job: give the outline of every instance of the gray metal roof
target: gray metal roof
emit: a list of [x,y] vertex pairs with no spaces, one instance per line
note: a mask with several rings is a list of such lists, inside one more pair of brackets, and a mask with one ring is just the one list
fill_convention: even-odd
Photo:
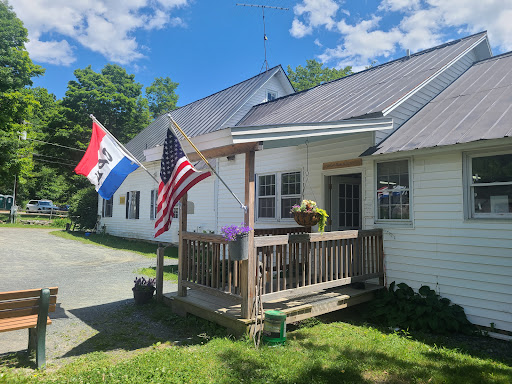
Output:
[[381,116],[384,110],[423,82],[486,35],[486,31],[478,34],[454,41],[399,59],[395,60],[307,90],[277,99],[271,102],[254,106],[246,116],[236,126],[262,126],[278,124],[285,124],[338,121],[353,118],[376,117]]
[[[190,138],[218,130],[247,100],[257,90],[270,78],[275,74],[282,70],[281,66],[277,66],[258,75],[218,92],[172,111],[171,113],[174,119]],[[158,145],[163,145],[169,125],[169,119],[165,114],[158,117],[134,138],[126,144],[126,148],[140,161],[144,160],[143,150],[152,148]]]
[[497,139],[512,136],[512,51],[503,55],[497,56],[475,63],[467,71],[391,135],[378,145],[376,151],[372,154],[379,154],[471,142],[486,139]]

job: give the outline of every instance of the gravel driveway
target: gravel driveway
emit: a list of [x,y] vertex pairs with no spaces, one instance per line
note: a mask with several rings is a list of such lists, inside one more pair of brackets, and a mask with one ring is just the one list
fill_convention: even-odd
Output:
[[[109,322],[113,322],[115,327],[116,316],[109,315],[132,305],[133,299],[131,288],[138,268],[156,266],[156,259],[146,258],[138,254],[60,238],[49,234],[52,230],[48,229],[0,228],[0,292],[56,286],[59,287],[57,312],[50,315],[53,323],[47,329],[47,361],[76,354],[71,352],[77,350],[79,346],[102,331]],[[0,355],[27,349],[28,330],[24,329],[0,334]],[[164,294],[178,289],[175,284],[164,282]],[[166,264],[177,264],[176,260],[166,259]]]

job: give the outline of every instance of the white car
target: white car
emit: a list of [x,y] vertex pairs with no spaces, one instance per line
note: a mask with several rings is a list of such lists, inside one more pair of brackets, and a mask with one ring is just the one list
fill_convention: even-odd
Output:
[[53,204],[54,203],[50,200],[30,200],[27,205],[26,208],[26,212],[31,212],[48,213],[53,211],[54,212],[58,210],[59,208]]

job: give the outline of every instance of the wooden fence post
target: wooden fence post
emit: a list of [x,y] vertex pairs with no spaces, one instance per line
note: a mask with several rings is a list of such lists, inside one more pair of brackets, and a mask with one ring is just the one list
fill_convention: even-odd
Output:
[[[256,259],[254,245],[254,231],[249,232],[249,241],[248,248],[249,254],[247,260],[242,261],[241,266],[241,297],[242,295],[241,314],[242,318],[250,319],[253,315],[253,306],[255,298],[256,276]],[[245,204],[247,207],[244,217],[245,225],[254,228],[255,216],[254,210],[255,192],[255,151],[246,152],[245,159]]]
[[164,258],[164,254],[165,248],[159,243],[157,250],[157,254],[156,277],[156,297],[157,301],[162,301],[163,297],[163,278]]
[[181,204],[179,212],[179,238],[178,261],[178,296],[183,297],[187,296],[187,288],[183,284],[183,280],[188,276],[185,276],[185,271],[187,270],[186,263],[187,259],[188,261],[187,252],[188,252],[185,248],[185,242],[183,238],[183,233],[187,231],[187,220],[188,198],[188,194],[184,194],[181,200]]

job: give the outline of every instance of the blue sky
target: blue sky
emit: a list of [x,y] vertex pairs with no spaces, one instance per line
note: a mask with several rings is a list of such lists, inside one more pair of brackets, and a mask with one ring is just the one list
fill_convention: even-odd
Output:
[[[235,0],[8,0],[30,33],[27,48],[34,62],[46,68],[46,74],[35,81],[35,85],[45,87],[59,97],[64,96],[68,81],[74,79],[73,70],[91,65],[98,72],[106,63],[117,63],[123,66],[145,87],[150,85],[154,78],[168,76],[178,83],[179,105],[183,105],[235,84],[259,73],[264,63],[262,9],[236,6]],[[451,40],[487,29],[494,54],[512,50],[512,0],[370,0],[348,1],[326,0],[241,0],[240,3],[287,7],[288,11],[270,9],[266,11],[267,55],[269,66],[305,65],[306,59],[317,59],[332,67],[351,65],[357,70],[374,61],[382,63],[404,55],[406,47],[415,52]]]

